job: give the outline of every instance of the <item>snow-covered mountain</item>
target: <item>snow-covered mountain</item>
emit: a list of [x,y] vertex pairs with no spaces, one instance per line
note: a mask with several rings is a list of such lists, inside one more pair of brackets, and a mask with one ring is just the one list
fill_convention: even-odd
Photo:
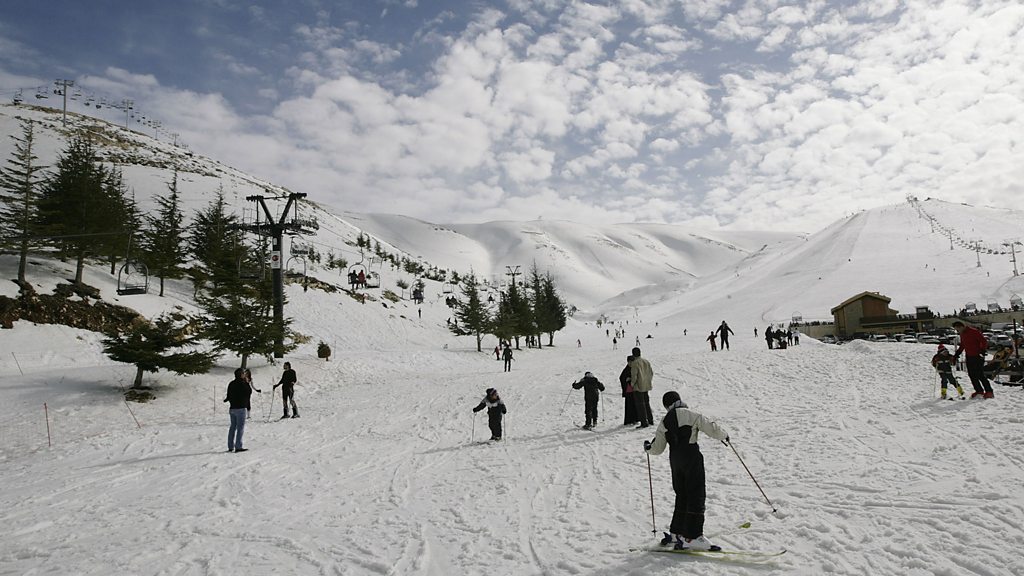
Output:
[[[930,345],[861,342],[832,347],[807,339],[787,350],[767,350],[750,330],[800,314],[807,319],[826,318],[830,307],[863,290],[881,291],[903,312],[924,303],[941,312],[1024,293],[1004,243],[1022,235],[1020,213],[922,199],[854,215],[813,234],[687,230],[652,223],[602,226],[550,221],[435,225],[402,216],[363,214],[311,204],[301,214],[319,220],[319,233],[297,240],[356,260],[355,236],[368,232],[385,247],[438,266],[502,279],[506,266],[551,268],[568,300],[582,308],[549,348],[517,351],[512,372],[447,329],[443,283],[430,281],[425,305],[387,300],[374,288],[365,304],[342,293],[286,285],[293,328],[310,339],[287,358],[298,371],[301,418],[278,422],[280,367],[254,361],[256,387],[244,454],[226,454],[227,406],[220,401],[237,359],[224,357],[209,375],[146,375],[157,397],[149,403],[124,402],[123,387],[135,370],[104,357],[98,333],[20,321],[0,336],[0,574],[310,574],[395,575],[832,574],[1022,574],[1024,534],[1020,389],[997,386],[995,400],[938,401]],[[689,558],[629,551],[651,543],[652,522],[667,531],[672,501],[667,457],[646,459],[640,444],[651,434],[621,426],[622,404],[616,382],[624,356],[638,337],[655,370],[654,413],[661,417],[660,394],[671,389],[728,430],[737,452],[701,438],[708,471],[707,535],[728,549],[788,550],[773,560]],[[172,146],[104,124],[109,158],[119,162],[142,204],[164,189],[177,162],[187,208],[197,208],[221,185],[240,213],[247,195],[283,189]],[[100,289],[102,296],[151,316],[172,308],[194,310],[190,283],[170,280],[166,295],[117,296],[115,279],[99,264],[86,267],[85,282]],[[39,156],[47,163],[64,145],[59,120],[49,112],[1,107],[0,156],[8,156],[16,115],[30,115],[41,124]],[[487,387],[497,387],[509,407],[503,442],[481,445],[487,424],[470,411]],[[581,431],[582,397],[568,385],[591,370],[608,386],[596,432]],[[73,264],[39,256],[32,258],[28,278],[43,293],[68,276]],[[710,353],[702,337],[724,319],[736,330],[730,351]],[[627,332],[617,346],[592,320],[603,314]],[[0,278],[14,277],[14,257],[0,254]],[[381,267],[385,288],[404,278],[403,272]],[[315,358],[320,339],[335,350],[329,363]],[[340,272],[318,269],[314,277],[343,284]],[[742,467],[746,465],[772,502],[770,507]],[[0,280],[0,295],[15,296],[16,285]]]

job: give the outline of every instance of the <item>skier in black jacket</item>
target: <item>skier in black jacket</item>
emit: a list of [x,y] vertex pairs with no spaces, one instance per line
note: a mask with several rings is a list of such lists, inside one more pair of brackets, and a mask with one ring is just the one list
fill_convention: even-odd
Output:
[[598,418],[598,404],[600,397],[600,392],[606,390],[604,386],[591,372],[587,371],[582,379],[572,384],[573,389],[584,389],[585,397],[585,416],[586,422],[583,428],[587,430],[591,429],[596,425]]
[[482,401],[472,410],[475,413],[487,408],[488,416],[488,424],[492,434],[491,440],[500,441],[502,438],[502,415],[508,412],[506,407],[500,398],[496,389],[490,388],[486,390],[486,395]]
[[729,350],[729,335],[734,333],[724,320],[723,320],[717,330],[720,340],[719,348],[723,350]]
[[631,355],[626,357],[627,363],[620,374],[619,378],[625,405],[624,412],[624,425],[630,425],[638,422],[631,383],[631,368],[629,363],[632,357]]
[[228,452],[243,452],[248,450],[243,447],[243,436],[245,424],[250,408],[250,397],[253,390],[245,379],[243,370],[239,368],[234,372],[235,378],[229,383],[224,401],[229,403],[230,424],[228,438]]
[[276,390],[277,386],[282,386],[283,415],[282,419],[289,418],[289,401],[290,401],[292,412],[291,418],[298,418],[299,414],[297,408],[294,398],[294,386],[297,382],[296,372],[292,369],[289,362],[285,362],[283,366],[284,370],[281,378],[279,382],[272,387]]

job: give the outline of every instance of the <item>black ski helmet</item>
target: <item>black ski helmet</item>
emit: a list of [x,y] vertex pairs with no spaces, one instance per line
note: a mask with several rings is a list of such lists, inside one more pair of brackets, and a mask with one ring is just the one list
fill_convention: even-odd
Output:
[[663,396],[662,401],[665,408],[669,407],[676,402],[681,400],[680,395],[675,391],[667,391]]

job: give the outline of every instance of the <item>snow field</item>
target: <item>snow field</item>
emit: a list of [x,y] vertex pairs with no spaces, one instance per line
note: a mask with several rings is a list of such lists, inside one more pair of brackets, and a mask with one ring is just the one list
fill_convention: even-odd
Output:
[[[951,402],[934,399],[929,347],[898,344],[815,345],[768,351],[760,339],[733,336],[731,351],[707,353],[701,338],[661,335],[642,344],[655,369],[654,413],[661,418],[660,394],[671,388],[726,427],[744,460],[780,512],[774,516],[730,449],[714,441],[702,441],[710,481],[706,533],[727,548],[790,550],[777,560],[760,566],[627,552],[651,539],[646,460],[641,445],[651,434],[621,426],[622,403],[615,390],[624,357],[597,328],[574,323],[553,349],[519,351],[510,374],[491,355],[464,348],[343,351],[327,363],[303,356],[290,358],[302,384],[296,392],[302,418],[280,421],[280,394],[268,397],[280,369],[257,364],[252,416],[246,428],[246,454],[225,454],[226,405],[211,409],[211,394],[226,385],[230,370],[190,379],[170,378],[155,402],[134,406],[143,429],[128,422],[48,449],[5,451],[1,567],[11,574],[229,574],[233,573],[422,574],[765,574],[1013,574],[1024,571],[1018,548],[1024,541],[1021,478],[1024,455],[1015,441],[1021,426],[1021,391],[998,386],[996,400]],[[498,388],[509,407],[503,443],[472,443],[473,407],[490,385]],[[581,431],[583,395],[568,385],[590,369],[609,387],[596,432]],[[667,528],[672,495],[666,456],[651,458],[658,529]],[[79,408],[111,422],[127,420],[116,397]],[[8,402],[33,393],[6,376],[0,389]],[[477,441],[487,437],[486,415],[479,413],[474,427]],[[129,368],[92,368],[124,375]]]

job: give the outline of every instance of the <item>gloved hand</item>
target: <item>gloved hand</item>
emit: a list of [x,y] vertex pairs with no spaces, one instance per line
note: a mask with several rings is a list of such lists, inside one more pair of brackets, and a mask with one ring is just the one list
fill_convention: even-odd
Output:
[[727,446],[730,442],[730,439],[728,435],[724,441]]
[[645,440],[643,445],[645,445],[644,446],[645,451],[650,451],[652,445],[650,440]]

